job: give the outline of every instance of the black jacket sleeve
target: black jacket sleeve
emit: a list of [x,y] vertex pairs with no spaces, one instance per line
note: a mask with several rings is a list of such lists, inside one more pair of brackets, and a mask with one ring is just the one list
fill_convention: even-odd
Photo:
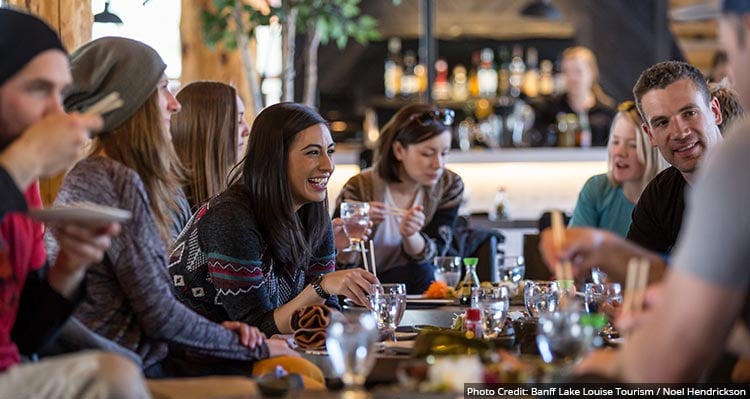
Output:
[[6,212],[25,211],[27,206],[23,193],[19,189],[14,181],[4,168],[0,167],[0,191],[2,195],[0,203],[0,221]]
[[50,286],[44,273],[45,267],[37,271],[28,274],[22,292],[16,319],[11,334],[12,339],[22,354],[33,354],[56,337],[58,332],[75,308],[75,304],[58,293]]

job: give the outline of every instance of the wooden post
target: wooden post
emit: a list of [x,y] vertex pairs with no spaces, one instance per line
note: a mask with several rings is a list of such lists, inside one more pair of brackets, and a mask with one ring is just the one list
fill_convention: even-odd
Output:
[[238,50],[230,51],[219,45],[214,49],[210,49],[205,45],[202,34],[201,19],[201,12],[212,4],[212,0],[182,0],[182,13],[180,25],[180,30],[182,46],[182,73],[181,80],[183,84],[198,80],[215,80],[234,85],[246,104],[246,109],[252,109],[253,105],[241,59]]
[[[91,8],[91,0],[8,0],[7,3],[11,6],[38,16],[49,24],[53,29],[57,31],[64,45],[70,52],[91,39],[93,20],[93,14]],[[40,191],[45,206],[49,206],[53,201],[61,185],[64,174],[55,177],[40,180]]]

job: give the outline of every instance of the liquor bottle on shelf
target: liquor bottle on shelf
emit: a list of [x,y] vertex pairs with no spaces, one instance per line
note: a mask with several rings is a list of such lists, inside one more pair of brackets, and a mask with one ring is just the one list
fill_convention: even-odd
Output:
[[555,86],[554,78],[553,73],[553,63],[549,60],[543,60],[540,65],[541,70],[540,74],[539,85],[539,94],[543,96],[548,96],[553,94]]
[[492,50],[487,47],[480,52],[480,63],[477,74],[477,79],[479,96],[483,98],[493,98],[497,95],[498,81],[498,75],[494,65],[494,54]]
[[452,91],[451,96],[454,101],[464,101],[468,99],[469,95],[467,72],[465,67],[461,64],[459,64],[454,67],[452,75]]
[[421,95],[426,92],[428,76],[426,66],[422,63],[418,63],[415,67],[415,74],[417,78],[418,86],[417,93]]
[[520,44],[513,47],[513,55],[510,66],[510,95],[513,97],[518,97],[521,93],[526,65],[525,65],[522,57],[523,53],[523,49]]
[[480,59],[480,55],[479,51],[474,51],[472,54],[472,66],[469,72],[468,79],[469,94],[473,98],[479,97],[479,90],[477,73],[478,71]]
[[433,87],[433,98],[436,100],[449,100],[451,97],[451,86],[449,82],[448,75],[448,66],[447,62],[443,59],[439,59],[435,62],[435,66],[436,74],[435,81]]
[[403,74],[401,78],[400,90],[402,97],[415,97],[419,91],[419,79],[415,73],[416,61],[415,51],[409,50],[405,52],[404,59],[404,67]]
[[509,50],[507,46],[501,46],[498,51],[499,55],[498,82],[498,96],[502,97],[506,97],[509,95],[510,87],[510,73],[509,69],[510,65],[510,55]]
[[403,72],[403,67],[400,53],[401,51],[401,43],[400,38],[393,38],[389,39],[388,46],[388,57],[385,63],[384,80],[386,97],[393,98],[400,94],[400,89]]
[[585,148],[590,148],[592,144],[592,133],[590,129],[587,112],[581,112],[577,115],[579,123],[578,135],[576,137],[576,143],[578,147]]
[[526,51],[526,70],[523,82],[523,93],[526,97],[531,98],[537,97],[539,93],[540,73],[538,66],[538,58],[537,49],[534,47],[528,47]]

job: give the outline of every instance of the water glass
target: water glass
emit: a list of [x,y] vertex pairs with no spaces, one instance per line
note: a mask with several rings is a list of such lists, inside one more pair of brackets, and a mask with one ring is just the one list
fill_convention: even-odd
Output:
[[406,295],[406,287],[404,283],[379,283],[370,285],[370,290],[369,294],[371,295],[376,292],[391,294],[397,294]]
[[350,240],[350,246],[342,251],[361,251],[361,245],[369,225],[369,204],[366,202],[350,201],[341,202],[340,215],[344,223],[344,230]]
[[609,282],[608,274],[604,272],[598,267],[593,267],[591,270],[591,274],[592,282],[598,284],[605,284]]
[[342,315],[335,315],[327,330],[326,348],[333,372],[340,377],[347,388],[362,388],[376,360],[376,347],[379,337],[377,322],[371,313],[365,312],[359,314],[356,319],[348,319]]
[[598,284],[594,283],[586,283],[584,286],[584,302],[586,310],[590,313],[598,313],[602,304],[618,304],[622,302],[622,294],[621,285],[617,283]]
[[567,310],[557,312],[540,314],[538,321],[537,337],[537,345],[543,360],[547,363],[557,363],[563,365],[569,365],[577,361],[593,347],[594,340],[598,333],[597,329],[583,322],[583,314],[578,310]]
[[497,268],[497,281],[502,282],[510,282],[517,284],[524,278],[525,272],[525,260],[523,256],[507,256],[503,254],[499,254],[496,258]]
[[403,317],[406,307],[406,299],[404,294],[375,291],[370,294],[370,303],[372,311],[372,315],[377,319],[378,329],[386,332],[389,340],[395,341],[395,331]]
[[455,287],[457,286],[461,276],[461,257],[437,256],[433,260],[434,270],[434,280],[445,282],[448,287]]
[[504,286],[499,286],[495,287],[481,287],[475,288],[472,292],[472,298],[471,307],[480,309],[482,316],[482,333],[485,338],[497,338],[502,332],[505,322],[505,318],[509,308],[510,296],[508,288]]
[[526,309],[531,316],[536,318],[545,313],[552,313],[557,310],[562,292],[557,281],[527,281],[524,287],[524,301]]

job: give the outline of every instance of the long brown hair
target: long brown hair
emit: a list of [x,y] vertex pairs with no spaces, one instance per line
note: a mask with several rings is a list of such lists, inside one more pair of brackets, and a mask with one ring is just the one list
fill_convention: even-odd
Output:
[[230,170],[237,163],[238,153],[238,123],[237,92],[235,88],[224,83],[212,81],[200,81],[190,83],[180,90],[176,96],[182,107],[180,112],[172,115],[171,134],[175,150],[185,168],[189,171],[190,179],[183,189],[191,206],[195,208],[226,189]]
[[171,242],[170,226],[172,222],[172,212],[179,212],[179,205],[175,199],[180,195],[180,189],[186,178],[186,174],[175,152],[171,142],[164,131],[159,103],[159,93],[156,89],[141,107],[118,127],[93,139],[91,154],[97,154],[103,151],[108,158],[115,160],[134,170],[142,180],[146,190],[156,226],[163,243],[167,248]]

